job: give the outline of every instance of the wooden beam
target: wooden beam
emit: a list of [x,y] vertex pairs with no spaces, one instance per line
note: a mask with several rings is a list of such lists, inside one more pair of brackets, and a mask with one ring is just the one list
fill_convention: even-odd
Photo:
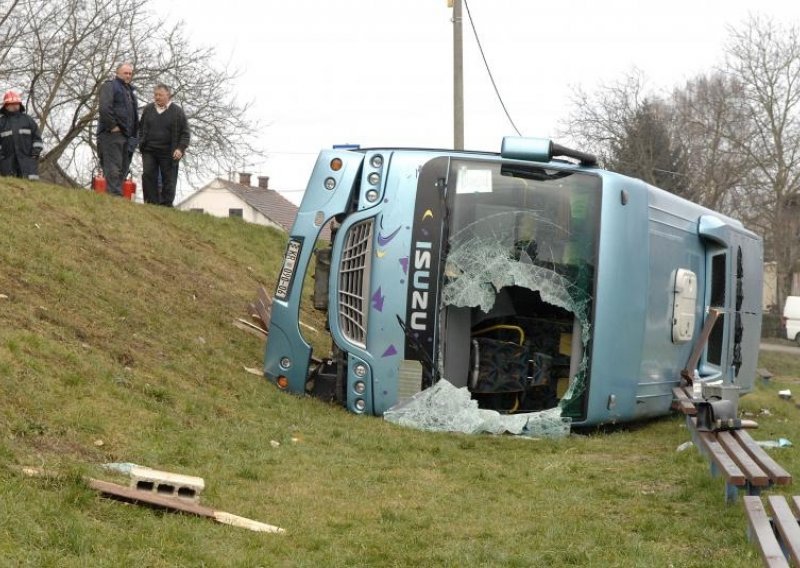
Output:
[[741,445],[731,432],[727,431],[722,431],[717,433],[717,439],[728,454],[739,467],[753,486],[768,486],[770,481],[769,477],[759,466]]
[[698,437],[708,450],[711,458],[719,468],[724,476],[731,485],[742,486],[747,482],[744,474],[736,463],[731,458],[712,433],[708,432],[698,432]]
[[782,467],[760,446],[753,440],[749,433],[743,430],[737,430],[732,433],[739,441],[740,443],[753,458],[768,475],[773,482],[778,485],[788,485],[792,483],[792,475]]
[[672,404],[673,409],[679,410],[686,415],[696,415],[697,410],[695,405],[686,393],[681,387],[674,387],[672,390],[675,398]]
[[796,518],[784,496],[771,495],[768,498],[769,507],[772,511],[775,528],[780,537],[788,556],[791,558],[795,566],[800,565],[800,527]]
[[788,568],[789,565],[785,557],[774,533],[768,516],[764,508],[760,497],[754,496],[744,496],[743,500],[749,527],[750,538],[755,541],[762,555],[765,565],[771,568]]
[[105,495],[127,501],[144,504],[160,508],[214,519],[214,510],[190,501],[164,496],[147,491],[143,491],[100,480],[89,478],[88,483],[91,488]]
[[142,491],[95,479],[89,478],[87,481],[90,487],[104,495],[121,500],[194,515],[212,519],[220,523],[260,532],[282,534],[286,531],[279,527],[241,517],[222,511],[217,511],[190,501],[160,495],[147,491]]
[[715,323],[720,313],[718,309],[710,308],[704,325],[685,368],[680,374],[690,385],[693,381],[694,371],[697,367],[698,363]]

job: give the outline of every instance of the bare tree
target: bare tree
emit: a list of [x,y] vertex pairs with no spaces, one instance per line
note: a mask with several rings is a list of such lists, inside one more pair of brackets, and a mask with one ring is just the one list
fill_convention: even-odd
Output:
[[16,41],[9,51],[9,59],[17,62],[7,75],[26,91],[28,111],[37,119],[46,143],[40,170],[42,177],[59,183],[84,185],[88,182],[96,149],[95,128],[98,111],[98,92],[103,82],[112,76],[117,64],[131,62],[135,69],[134,83],[142,88],[140,99],[143,105],[150,97],[150,89],[161,81],[174,87],[178,100],[185,108],[193,133],[193,142],[182,172],[192,178],[229,170],[244,157],[255,153],[252,140],[256,125],[247,120],[248,106],[238,103],[229,89],[235,74],[216,63],[213,48],[191,46],[181,24],[170,25],[149,11],[150,0],[41,0],[34,2],[19,0],[15,10],[9,12],[8,18],[18,26],[27,25],[30,33],[25,41]]
[[791,287],[790,275],[800,269],[798,239],[798,218],[800,214],[800,38],[797,27],[780,25],[772,20],[752,17],[741,27],[730,30],[730,39],[727,49],[727,70],[743,87],[743,103],[741,111],[748,121],[737,135],[733,132],[731,138],[743,158],[752,161],[754,170],[750,180],[750,198],[763,209],[762,223],[767,246],[767,255],[777,261],[778,291],[778,302],[781,306]]
[[660,101],[645,99],[628,119],[624,127],[624,137],[619,141],[612,142],[610,146],[609,168],[640,179],[653,185],[684,197],[689,197],[685,153],[679,140],[673,139],[670,129],[671,109]]
[[647,93],[644,73],[634,68],[617,82],[601,86],[590,95],[578,87],[572,101],[574,108],[565,125],[564,132],[584,148],[596,154],[605,167],[630,175],[667,190],[686,196],[689,186],[687,178],[685,157],[680,139],[676,139],[673,135],[671,107],[656,96]]
[[[605,165],[625,171],[658,185],[665,182],[651,175],[652,167],[679,172],[685,168],[685,183],[677,192],[711,208],[734,214],[764,237],[766,257],[777,261],[779,306],[792,289],[791,274],[800,272],[800,32],[796,26],[785,26],[768,19],[752,17],[740,27],[730,29],[726,60],[722,71],[694,78],[683,87],[674,90],[669,100],[645,94],[641,73],[630,73],[617,83],[601,87],[590,96],[579,89],[573,101],[575,108],[564,131],[596,152]],[[662,152],[661,163],[669,163],[670,153],[678,160],[670,168],[648,163],[659,147],[671,150]],[[665,134],[658,121],[668,125],[669,134]]]
[[602,85],[591,94],[577,86],[571,101],[574,109],[562,127],[562,134],[567,135],[585,150],[596,154],[602,163],[607,166],[613,152],[612,148],[621,146],[626,138],[626,129],[641,106],[645,96],[645,79],[643,73],[637,69],[633,69],[620,80],[611,84]]
[[18,42],[22,40],[28,31],[27,22],[15,16],[15,11],[25,4],[27,0],[0,0],[0,79],[4,80],[9,76],[11,63],[8,57],[14,45]]
[[682,87],[674,90],[671,101],[673,137],[679,141],[685,153],[688,186],[687,197],[710,208],[752,219],[753,207],[744,207],[749,186],[748,179],[753,167],[751,161],[739,151],[734,141],[742,138],[748,130],[748,121],[743,109],[743,85],[734,77],[718,72],[693,78]]

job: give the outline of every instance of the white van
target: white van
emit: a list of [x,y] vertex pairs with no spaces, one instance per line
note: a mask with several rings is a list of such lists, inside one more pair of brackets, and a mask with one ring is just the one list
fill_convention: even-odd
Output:
[[786,338],[800,343],[800,296],[787,296],[782,321],[786,331]]

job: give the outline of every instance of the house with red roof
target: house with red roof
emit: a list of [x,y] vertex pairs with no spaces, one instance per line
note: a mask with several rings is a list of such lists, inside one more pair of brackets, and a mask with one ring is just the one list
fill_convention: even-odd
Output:
[[[176,205],[176,208],[186,211],[205,213],[219,217],[237,217],[249,222],[272,227],[289,233],[298,211],[298,207],[286,199],[279,192],[269,188],[269,177],[260,175],[256,186],[251,185],[251,174],[240,173],[238,182],[217,178],[212,181]],[[330,240],[330,230],[327,226],[322,229],[321,239]]]

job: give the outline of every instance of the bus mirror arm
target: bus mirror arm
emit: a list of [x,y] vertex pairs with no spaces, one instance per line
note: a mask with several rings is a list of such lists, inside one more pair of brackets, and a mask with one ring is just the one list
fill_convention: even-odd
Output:
[[552,143],[551,150],[552,156],[562,156],[575,159],[579,161],[581,165],[588,166],[595,166],[599,163],[597,157],[591,154],[568,148],[556,143]]

